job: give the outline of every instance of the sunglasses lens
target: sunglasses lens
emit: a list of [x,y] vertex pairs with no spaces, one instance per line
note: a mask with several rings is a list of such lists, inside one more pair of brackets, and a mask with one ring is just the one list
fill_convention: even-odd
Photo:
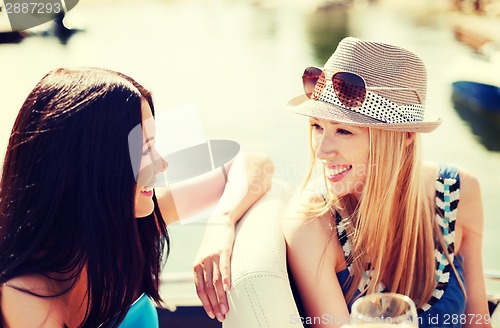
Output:
[[319,98],[324,88],[326,80],[325,81],[325,76],[322,70],[318,68],[314,67],[309,67],[305,69],[302,77],[303,83],[304,91],[307,97],[314,100]]
[[333,82],[334,90],[338,98],[343,105],[350,108],[356,108],[362,106],[366,96],[366,89],[364,81],[361,77],[355,74],[346,72],[339,72],[334,75],[332,80]]

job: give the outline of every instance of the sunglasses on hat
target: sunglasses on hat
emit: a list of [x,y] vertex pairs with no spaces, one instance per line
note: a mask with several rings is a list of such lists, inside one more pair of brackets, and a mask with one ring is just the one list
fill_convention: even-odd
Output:
[[[358,108],[362,106],[366,98],[367,90],[410,90],[415,92],[421,104],[421,98],[417,90],[412,88],[396,87],[368,87],[362,77],[356,74],[348,72],[335,72],[331,78],[335,94],[340,102],[345,106],[349,108]],[[305,95],[310,99],[315,100],[319,99],[326,85],[327,81],[325,72],[321,69],[316,67],[309,67],[304,70],[302,78]]]

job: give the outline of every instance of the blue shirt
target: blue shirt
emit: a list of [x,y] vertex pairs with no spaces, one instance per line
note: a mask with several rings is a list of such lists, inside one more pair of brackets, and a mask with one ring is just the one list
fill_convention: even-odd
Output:
[[140,328],[144,327],[151,328],[159,328],[158,315],[156,309],[149,298],[146,294],[142,294],[130,307],[124,319],[118,327],[121,328]]

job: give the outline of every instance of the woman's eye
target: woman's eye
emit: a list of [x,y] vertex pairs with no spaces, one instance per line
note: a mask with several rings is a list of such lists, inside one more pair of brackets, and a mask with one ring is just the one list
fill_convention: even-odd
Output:
[[142,155],[145,156],[149,154],[152,150],[152,148],[150,145],[147,149],[142,152]]
[[311,123],[311,127],[312,125],[313,129],[318,130],[322,130],[322,127],[320,125],[313,123]]
[[339,129],[341,128],[337,129],[337,133],[343,135],[350,135],[353,134],[349,131],[344,129]]

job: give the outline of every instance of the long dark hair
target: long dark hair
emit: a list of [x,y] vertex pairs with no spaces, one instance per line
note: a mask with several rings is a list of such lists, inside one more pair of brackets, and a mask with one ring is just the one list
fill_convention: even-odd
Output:
[[[113,326],[122,321],[128,308],[138,294],[144,292],[157,302],[162,301],[158,292],[160,270],[164,261],[162,257],[165,244],[169,248],[168,232],[154,196],[155,211],[147,217],[139,219],[134,218],[134,200],[136,183],[130,158],[141,158],[141,154],[129,154],[128,133],[141,122],[141,99],[147,99],[154,115],[154,107],[150,93],[131,78],[120,73],[98,68],[74,69],[57,69],[50,72],[40,81],[28,96],[21,108],[14,125],[6,153],[0,185],[0,285],[13,278],[29,274],[39,274],[58,281],[62,275],[67,283],[63,291],[54,295],[40,295],[28,290],[22,291],[41,297],[55,297],[72,289],[84,268],[88,278],[87,291],[89,299],[84,327]],[[129,147],[140,152],[143,147]]]

